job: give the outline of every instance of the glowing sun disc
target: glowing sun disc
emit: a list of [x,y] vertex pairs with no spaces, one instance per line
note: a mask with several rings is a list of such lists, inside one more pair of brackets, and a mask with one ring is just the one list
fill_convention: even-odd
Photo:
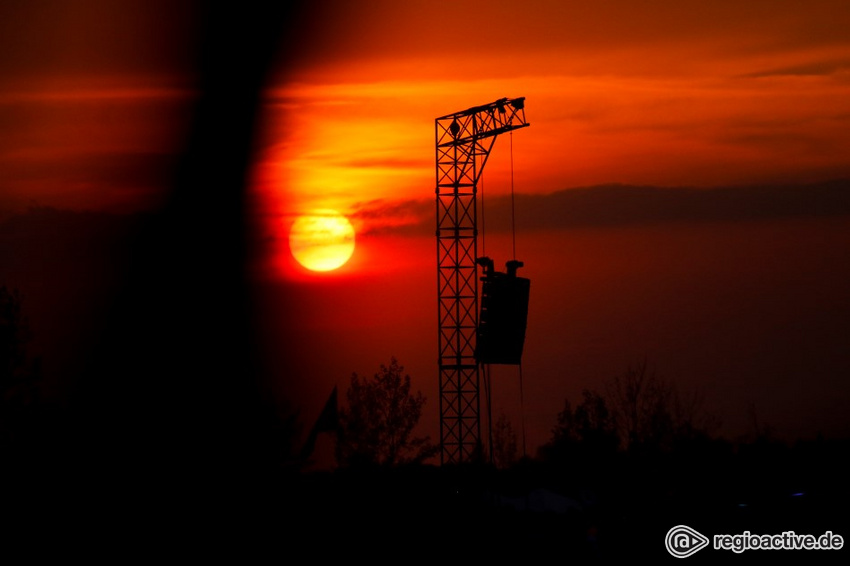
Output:
[[299,216],[294,222],[291,228],[289,238],[290,249],[293,256],[302,266],[310,270],[322,272],[334,270],[345,264],[353,254],[355,246],[355,234],[353,226],[347,218],[336,211],[323,209]]

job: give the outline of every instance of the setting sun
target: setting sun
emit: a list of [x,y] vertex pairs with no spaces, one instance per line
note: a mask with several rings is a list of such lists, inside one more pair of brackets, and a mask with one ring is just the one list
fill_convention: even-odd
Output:
[[290,249],[293,256],[302,266],[312,271],[326,272],[336,269],[345,264],[353,254],[355,246],[355,233],[352,225],[346,217],[333,210],[321,209],[298,217],[294,222],[290,231],[289,239]]

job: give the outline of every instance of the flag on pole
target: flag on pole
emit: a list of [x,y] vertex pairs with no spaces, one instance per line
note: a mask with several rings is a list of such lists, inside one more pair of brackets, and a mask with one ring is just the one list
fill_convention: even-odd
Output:
[[307,459],[312,453],[314,449],[317,437],[320,432],[337,432],[338,421],[337,386],[334,387],[319,416],[312,428],[306,441],[301,453],[302,459]]
[[334,387],[327,401],[314,426],[314,429],[318,432],[336,432],[338,421],[337,386]]

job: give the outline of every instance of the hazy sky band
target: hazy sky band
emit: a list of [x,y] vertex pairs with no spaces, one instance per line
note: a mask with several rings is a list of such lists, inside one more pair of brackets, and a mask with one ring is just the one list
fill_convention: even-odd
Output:
[[[515,161],[521,192],[532,193],[615,182],[667,186],[706,186],[819,181],[849,175],[850,127],[850,12],[842,2],[748,2],[744,4],[695,2],[605,2],[587,6],[569,2],[488,3],[485,10],[477,2],[365,2],[319,1],[292,15],[302,23],[300,36],[287,39],[287,61],[270,83],[252,184],[262,194],[284,191],[266,203],[273,213],[294,213],[306,206],[350,207],[372,199],[415,199],[430,193],[433,182],[433,117],[504,96],[527,96],[530,129],[516,135]],[[50,12],[21,2],[4,6],[0,120],[5,126],[0,158],[4,171],[2,209],[33,203],[79,208],[148,206],[186,127],[183,111],[192,99],[198,20],[193,4],[128,2],[119,11],[107,2],[70,0],[54,3]],[[484,182],[507,171],[506,144],[499,141]],[[148,182],[139,181],[141,169],[155,172]],[[62,190],[55,181],[68,180]]]

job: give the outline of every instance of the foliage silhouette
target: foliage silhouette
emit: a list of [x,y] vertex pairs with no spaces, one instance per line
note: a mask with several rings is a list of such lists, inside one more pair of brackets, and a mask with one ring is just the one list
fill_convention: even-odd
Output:
[[426,399],[421,392],[411,393],[411,376],[404,374],[404,369],[393,356],[388,366],[381,365],[380,370],[369,379],[353,373],[347,393],[348,407],[339,407],[339,425],[336,452],[337,463],[342,467],[389,466],[423,462],[437,453],[437,447],[433,446],[428,437],[413,437],[412,433],[419,421]]
[[518,447],[517,436],[508,417],[504,412],[500,411],[498,416],[493,425],[493,463],[496,468],[509,468],[517,462]]
[[573,410],[569,401],[565,399],[565,408],[559,413],[556,426],[552,430],[552,440],[541,448],[541,454],[545,459],[558,460],[562,458],[609,455],[616,452],[620,442],[617,430],[617,421],[604,396],[594,391],[584,390],[582,402]]
[[702,396],[698,393],[683,398],[674,384],[657,376],[644,361],[605,383],[603,392],[592,390],[583,390],[583,401],[573,410],[569,401],[565,399],[565,409],[560,412],[549,442],[540,448],[540,454],[545,460],[556,461],[578,456],[598,456],[614,454],[619,449],[629,453],[646,452],[667,452],[681,448],[686,444],[708,439],[718,425],[717,418],[703,410]]
[[675,394],[674,388],[667,382],[657,377],[655,373],[648,370],[645,359],[641,364],[627,369],[623,374],[616,376],[606,384],[607,395],[616,414],[615,418],[621,443],[626,450],[636,450],[642,447],[658,447],[669,443],[675,426],[674,421],[673,406]]

